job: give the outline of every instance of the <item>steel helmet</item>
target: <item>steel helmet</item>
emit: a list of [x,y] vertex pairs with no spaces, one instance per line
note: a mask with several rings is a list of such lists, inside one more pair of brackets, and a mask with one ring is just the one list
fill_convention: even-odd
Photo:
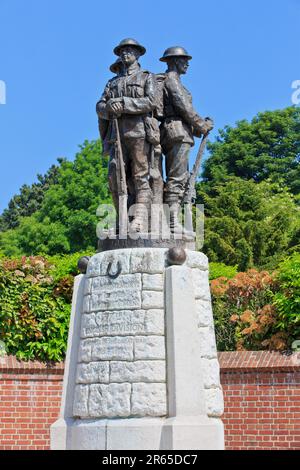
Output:
[[166,49],[163,55],[159,60],[163,62],[167,62],[169,58],[176,57],[184,57],[190,60],[192,58],[184,48],[180,46],[173,46]]
[[131,46],[136,48],[139,50],[140,54],[141,55],[145,54],[146,50],[143,46],[138,43],[135,39],[130,38],[126,38],[119,43],[119,45],[114,48],[114,53],[118,56],[120,55],[120,51],[123,47],[127,46]]
[[109,70],[113,73],[118,74],[120,70],[120,69],[122,66],[122,62],[120,58],[118,58],[109,68]]

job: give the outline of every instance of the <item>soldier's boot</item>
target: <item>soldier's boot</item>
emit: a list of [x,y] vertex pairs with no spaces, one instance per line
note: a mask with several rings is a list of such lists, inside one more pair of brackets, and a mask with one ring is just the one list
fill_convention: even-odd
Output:
[[130,225],[130,231],[135,232],[148,233],[149,221],[149,214],[151,198],[151,191],[139,191],[137,194],[135,207],[134,218]]
[[181,224],[179,215],[181,212],[181,205],[178,200],[178,198],[170,198],[167,202],[169,206],[170,214],[170,232],[175,235],[180,235],[184,237],[185,238],[193,238],[194,234],[194,233],[189,231]]

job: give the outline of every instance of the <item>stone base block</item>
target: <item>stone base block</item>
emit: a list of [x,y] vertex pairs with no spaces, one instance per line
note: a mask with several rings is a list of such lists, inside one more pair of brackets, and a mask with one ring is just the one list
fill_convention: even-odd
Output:
[[58,419],[51,427],[51,449],[56,450],[224,450],[224,432],[222,420],[215,418],[201,417],[151,418],[136,418],[109,420],[102,420]]
[[217,418],[197,417],[176,417],[166,419],[164,425],[161,445],[161,449],[166,450],[224,450],[224,427],[221,419]]
[[54,450],[106,450],[106,426],[107,420],[83,420],[70,418],[66,419],[61,418],[52,425],[50,429],[51,449]]
[[112,420],[108,422],[107,429],[107,450],[142,450],[161,449],[161,443],[164,423],[166,419],[160,418],[141,418],[137,419],[131,418],[133,419],[117,420]]

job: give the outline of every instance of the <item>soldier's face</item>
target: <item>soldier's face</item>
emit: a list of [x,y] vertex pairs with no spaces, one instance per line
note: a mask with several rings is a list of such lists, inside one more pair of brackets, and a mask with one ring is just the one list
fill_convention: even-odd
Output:
[[184,74],[186,73],[189,66],[189,61],[188,59],[184,57],[181,57],[176,59],[178,72],[180,74]]
[[138,58],[139,57],[139,53],[137,49],[133,47],[129,46],[125,46],[127,47],[123,47],[120,52],[120,57],[122,61],[123,64],[128,67],[129,66],[133,64]]

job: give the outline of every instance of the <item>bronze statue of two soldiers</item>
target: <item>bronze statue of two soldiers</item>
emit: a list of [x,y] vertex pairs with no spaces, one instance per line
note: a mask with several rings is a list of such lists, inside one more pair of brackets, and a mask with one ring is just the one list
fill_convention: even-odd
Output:
[[[103,152],[110,155],[109,168],[109,185],[119,220],[119,227],[128,227],[127,209],[133,206],[134,211],[131,215],[130,232],[148,232],[150,205],[166,203],[169,208],[169,228],[171,234],[186,233],[179,220],[179,214],[189,183],[189,152],[194,143],[194,137],[206,136],[213,127],[213,121],[209,118],[202,119],[193,107],[191,95],[181,82],[180,75],[186,73],[191,57],[183,47],[171,47],[166,50],[160,60],[168,65],[165,73],[156,75],[140,68],[139,59],[147,50],[134,39],[124,39],[113,51],[119,58],[109,69],[116,75],[109,80],[101,97],[96,106],[99,122],[99,129],[103,145]],[[165,158],[165,183],[163,179],[163,154]]]

